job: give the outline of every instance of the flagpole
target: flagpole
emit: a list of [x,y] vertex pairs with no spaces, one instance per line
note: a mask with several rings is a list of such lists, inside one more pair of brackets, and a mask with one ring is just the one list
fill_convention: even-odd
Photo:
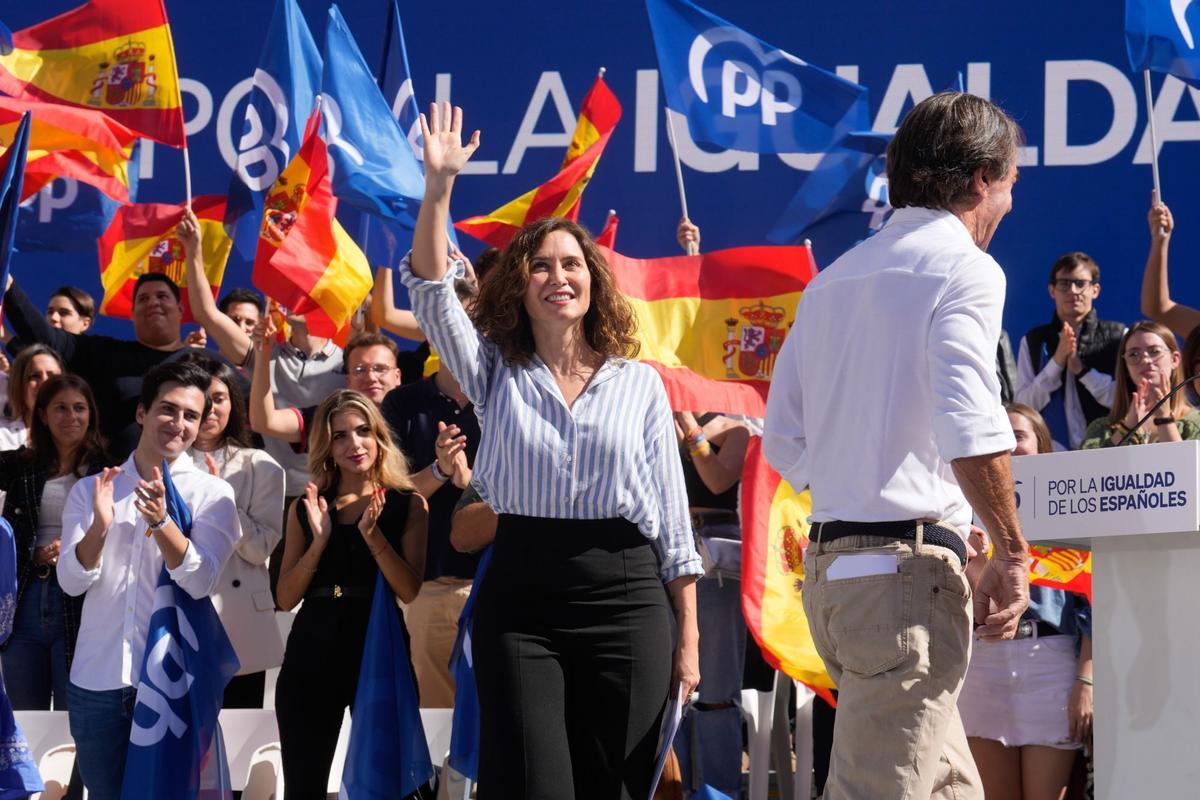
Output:
[[183,148],[183,158],[185,174],[185,182],[186,208],[190,211],[192,207],[192,185],[190,165],[189,151],[186,142]]
[[[679,155],[669,107],[664,107],[668,140],[672,150],[678,189],[681,204],[683,219],[690,219],[687,204],[681,163]],[[699,252],[696,242],[688,242],[686,250],[688,255],[695,255]]]
[[1143,70],[1145,92],[1148,116],[1148,127],[1151,145],[1151,159],[1153,186],[1156,202],[1163,203],[1158,162],[1158,147],[1152,93],[1150,69]]

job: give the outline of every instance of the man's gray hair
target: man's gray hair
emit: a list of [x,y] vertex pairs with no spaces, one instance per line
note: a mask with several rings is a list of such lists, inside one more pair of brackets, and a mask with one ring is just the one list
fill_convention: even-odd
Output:
[[1000,108],[988,100],[963,92],[944,92],[926,99],[914,107],[903,121],[887,149],[888,194],[890,203],[895,209],[909,206],[953,210],[969,198],[974,174],[981,167],[988,179],[999,180],[1012,169],[1018,146],[1023,143],[1023,135],[1018,125]]

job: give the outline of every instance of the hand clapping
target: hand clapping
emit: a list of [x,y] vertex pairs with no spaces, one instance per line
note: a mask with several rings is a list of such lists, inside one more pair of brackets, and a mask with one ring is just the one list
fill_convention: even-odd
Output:
[[146,522],[151,525],[161,522],[167,515],[165,495],[165,486],[160,468],[153,467],[151,480],[140,480],[135,490],[135,506]]

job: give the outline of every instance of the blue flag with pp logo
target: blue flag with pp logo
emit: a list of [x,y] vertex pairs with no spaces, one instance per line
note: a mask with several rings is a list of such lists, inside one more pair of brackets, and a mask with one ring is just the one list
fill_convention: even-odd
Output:
[[[142,800],[146,798],[172,798],[176,800],[195,800],[200,794],[202,769],[210,752],[219,759],[223,756],[217,724],[225,687],[239,669],[239,661],[209,597],[196,599],[172,582],[165,566],[160,573],[149,623],[144,655],[139,676],[122,789],[122,800]],[[192,513],[179,493],[165,461],[161,466],[168,514],[185,536],[191,537]]]
[[0,157],[0,281],[4,281],[7,277],[17,229],[19,204],[27,155],[29,135],[32,122],[31,112],[27,111],[22,116],[12,140],[9,144],[3,157]]
[[414,227],[417,210],[424,193],[423,174],[409,142],[401,130],[336,5],[330,7],[326,33],[322,87],[322,111],[331,169],[333,191],[338,200],[371,214],[395,221],[407,228]]
[[849,132],[868,128],[866,89],[777,48],[685,0],[646,0],[667,106],[686,117],[691,138],[724,148],[762,153],[822,152],[828,149]]
[[[401,18],[396,0],[390,2],[385,32],[382,59],[378,73],[378,84],[394,118],[411,147],[423,176],[423,169],[420,163],[423,145],[419,123],[419,112],[409,65]],[[357,211],[360,217],[358,242],[373,266],[397,267],[405,254],[411,249],[412,231],[403,221],[396,221]],[[447,233],[453,246],[459,246],[452,219],[447,226]],[[397,291],[406,298],[406,292],[397,280]]]
[[351,712],[352,722],[339,797],[343,800],[382,800],[405,797],[433,779],[433,769],[419,710],[419,704],[403,630],[394,596],[381,571],[376,582],[356,694]]
[[849,228],[855,238],[845,241],[843,251],[881,228],[890,212],[886,167],[886,150],[893,134],[866,131],[850,134],[835,148],[823,156],[815,169],[802,179],[800,187],[768,236],[769,241],[779,244],[791,244],[799,241],[817,224],[838,215],[854,216],[859,223]]
[[230,184],[225,220],[234,240],[235,248],[244,260],[254,260],[262,217],[264,196],[299,149],[306,122],[313,109],[321,78],[322,62],[313,37],[295,0],[277,0],[259,63],[252,76],[244,81],[249,97],[242,136],[236,143],[237,154],[235,172]]
[[1171,74],[1195,85],[1200,85],[1200,6],[1195,0],[1127,0],[1125,20],[1127,54],[1133,71],[1150,70]]

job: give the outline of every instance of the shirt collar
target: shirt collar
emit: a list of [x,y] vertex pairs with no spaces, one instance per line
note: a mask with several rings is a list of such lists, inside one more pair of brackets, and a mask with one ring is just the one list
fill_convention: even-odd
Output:
[[304,360],[322,361],[336,356],[340,349],[332,340],[328,340],[324,346],[310,356],[306,353],[295,346],[289,340],[285,340],[282,344],[276,346],[283,348],[292,355]]
[[934,209],[911,206],[897,209],[893,212],[884,229],[901,226],[908,227],[934,226],[957,238],[961,238],[973,247],[977,247],[967,228],[956,215],[946,209]]
[[[183,473],[199,471],[192,456],[192,451],[189,449],[176,458],[170,466],[170,471],[173,477]],[[140,480],[141,477],[136,465],[132,452],[121,466],[121,474],[129,477],[135,481]]]

